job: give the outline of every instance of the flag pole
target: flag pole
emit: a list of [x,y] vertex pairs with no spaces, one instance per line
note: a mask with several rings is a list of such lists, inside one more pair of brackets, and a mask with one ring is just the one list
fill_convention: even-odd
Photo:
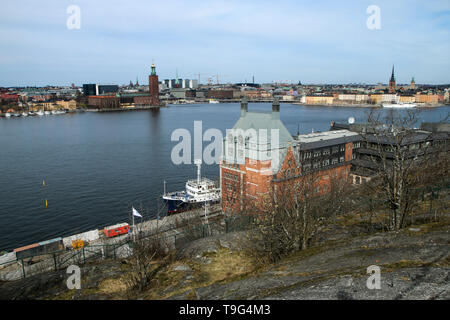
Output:
[[132,219],[133,229],[132,234],[133,232],[133,239],[135,242],[135,225],[134,216],[134,212],[132,212]]

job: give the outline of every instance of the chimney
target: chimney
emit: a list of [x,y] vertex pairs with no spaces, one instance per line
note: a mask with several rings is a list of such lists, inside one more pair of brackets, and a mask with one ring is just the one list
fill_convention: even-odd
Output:
[[280,104],[278,98],[275,98],[272,105],[272,119],[280,119]]
[[244,97],[241,101],[241,117],[245,117],[245,116],[248,111],[248,103],[246,98]]

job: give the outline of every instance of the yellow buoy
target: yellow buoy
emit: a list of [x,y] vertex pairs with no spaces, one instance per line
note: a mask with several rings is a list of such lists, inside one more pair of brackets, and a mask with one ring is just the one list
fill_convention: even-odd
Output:
[[45,181],[44,179],[42,185],[45,187],[46,186]]
[[45,201],[45,203],[46,209],[48,207],[48,203],[46,199]]

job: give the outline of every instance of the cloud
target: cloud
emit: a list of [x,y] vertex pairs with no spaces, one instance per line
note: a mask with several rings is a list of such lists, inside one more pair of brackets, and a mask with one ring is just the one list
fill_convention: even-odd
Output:
[[[367,8],[371,3],[338,2],[329,0],[309,1],[219,1],[193,0],[188,2],[179,0],[159,1],[94,1],[78,0],[56,1],[6,1],[0,13],[0,35],[3,40],[0,46],[0,85],[36,83],[51,83],[57,79],[65,84],[75,81],[92,81],[126,83],[138,75],[140,79],[146,78],[151,58],[156,60],[160,78],[173,77],[177,68],[182,77],[192,78],[197,72],[229,75],[228,81],[241,81],[254,75],[261,81],[270,81],[278,79],[297,79],[306,82],[385,82],[392,64],[398,66],[400,81],[409,81],[411,74],[415,75],[418,82],[450,82],[446,71],[450,66],[446,55],[450,50],[448,15],[450,10],[448,1],[374,1],[381,8],[382,30],[374,31],[366,29]],[[81,30],[66,30],[67,7],[73,3],[81,7]]]

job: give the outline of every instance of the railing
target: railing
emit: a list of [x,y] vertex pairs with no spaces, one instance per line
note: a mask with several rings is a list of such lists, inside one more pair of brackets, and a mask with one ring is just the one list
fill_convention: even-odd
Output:
[[[123,259],[131,256],[132,252],[133,242],[132,235],[128,233],[128,236],[119,242],[112,244],[91,244],[79,249],[63,250],[48,253],[44,255],[12,260],[0,263],[0,280],[9,281],[16,280],[45,272],[61,270],[71,265],[81,265],[91,261],[103,259]],[[179,230],[173,229],[164,231],[161,233],[141,236],[140,239],[146,239],[157,238],[166,240],[166,243],[173,248],[177,248],[181,245],[198,239],[245,229],[251,224],[251,218],[244,216],[233,218],[226,218],[221,221],[218,221],[191,226],[186,226]]]

